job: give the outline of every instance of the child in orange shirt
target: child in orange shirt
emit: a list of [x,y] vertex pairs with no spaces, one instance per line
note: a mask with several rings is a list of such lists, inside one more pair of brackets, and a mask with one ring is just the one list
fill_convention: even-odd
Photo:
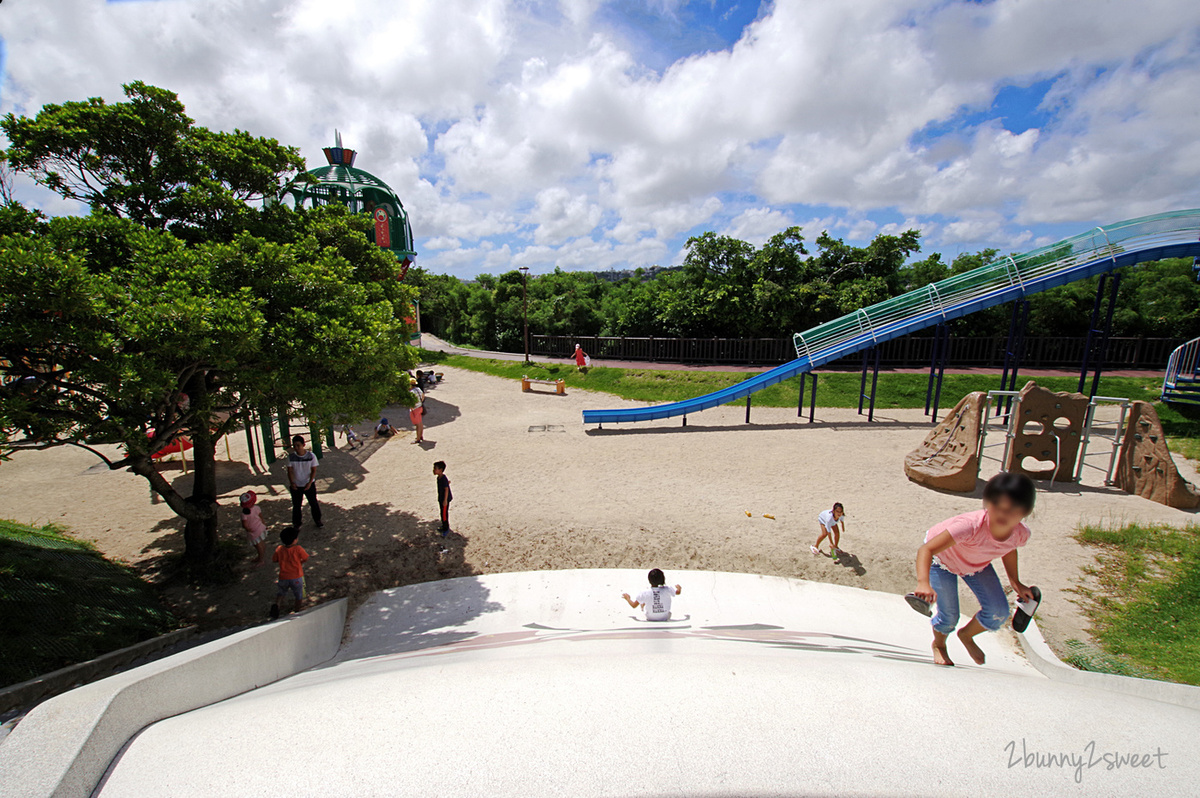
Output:
[[294,597],[293,611],[302,610],[304,599],[304,583],[303,564],[309,557],[306,551],[297,544],[298,530],[293,527],[287,527],[280,533],[281,545],[276,548],[273,557],[273,562],[279,563],[280,568],[276,599],[270,613],[271,618],[278,618],[281,610],[281,600],[290,591]]

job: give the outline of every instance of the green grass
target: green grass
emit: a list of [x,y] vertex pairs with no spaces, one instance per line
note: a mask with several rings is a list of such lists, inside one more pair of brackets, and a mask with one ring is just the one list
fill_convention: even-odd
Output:
[[172,615],[162,607],[153,589],[129,568],[107,560],[87,544],[69,538],[52,526],[36,528],[0,519],[0,641],[0,686],[16,683],[159,635],[178,625]]
[[[571,364],[548,364],[493,360],[423,351],[423,357],[432,362],[515,380],[524,375],[540,379],[565,379],[567,386],[609,393],[624,399],[652,402],[668,402],[691,398],[734,385],[750,376],[746,373],[687,370],[657,370],[650,368],[624,368],[594,367],[584,376]],[[876,408],[924,408],[928,375],[882,373],[879,378]],[[817,398],[820,407],[833,408],[857,407],[860,388],[859,373],[820,373]],[[1159,395],[1162,380],[1153,378],[1105,377],[1102,382],[1103,395],[1154,401]],[[942,391],[942,407],[950,407],[970,391],[998,389],[999,375],[950,374],[945,376]],[[754,394],[753,405],[769,407],[795,407],[798,399],[799,378],[793,378]],[[1079,383],[1075,377],[1035,377],[1038,384],[1055,391],[1074,391]]]
[[1200,525],[1190,524],[1182,529],[1156,524],[1131,524],[1123,526],[1082,526],[1076,537],[1080,542],[1100,548],[1097,568],[1092,569],[1100,587],[1086,594],[1086,608],[1098,640],[1105,650],[1137,671],[1179,682],[1200,685]]

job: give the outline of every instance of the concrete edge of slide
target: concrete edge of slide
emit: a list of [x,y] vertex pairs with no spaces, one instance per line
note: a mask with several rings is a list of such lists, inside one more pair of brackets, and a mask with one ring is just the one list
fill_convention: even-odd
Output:
[[91,795],[122,746],[143,728],[159,720],[217,702],[286,677],[331,659],[340,647],[347,614],[347,600],[340,599],[274,623],[248,629],[64,693],[35,706],[0,745],[0,795],[4,798],[84,798]]
[[1053,680],[1096,689],[1102,689],[1200,710],[1200,687],[1156,680],[1084,671],[1079,670],[1061,661],[1045,641],[1035,621],[1031,622],[1025,633],[1017,635],[1023,650],[1033,666],[1044,675]]
[[188,641],[198,633],[197,627],[193,625],[108,653],[87,661],[68,666],[0,690],[0,712],[32,706],[52,696],[107,676],[136,660]]

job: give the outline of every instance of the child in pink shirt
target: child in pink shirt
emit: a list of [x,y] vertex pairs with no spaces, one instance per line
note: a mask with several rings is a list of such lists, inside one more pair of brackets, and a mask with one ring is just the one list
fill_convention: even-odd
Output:
[[266,527],[261,517],[261,511],[256,503],[257,499],[255,491],[247,491],[240,496],[241,516],[241,522],[249,543],[257,550],[257,558],[253,564],[256,568],[265,564],[265,550],[264,539],[266,531]]
[[1010,585],[1020,601],[1034,601],[1034,591],[1019,580],[1017,549],[1027,543],[1031,531],[1022,521],[1033,510],[1036,493],[1034,483],[1025,475],[1003,472],[988,480],[983,492],[983,509],[953,517],[930,528],[916,558],[918,586],[911,596],[922,602],[936,602],[937,610],[932,619],[934,662],[940,665],[953,665],[947,651],[947,637],[955,628],[959,619],[958,582],[960,576],[979,601],[981,609],[957,634],[973,661],[982,665],[986,657],[973,638],[983,631],[995,631],[1002,627],[1009,615],[1008,601],[992,563],[997,557],[1003,563]]

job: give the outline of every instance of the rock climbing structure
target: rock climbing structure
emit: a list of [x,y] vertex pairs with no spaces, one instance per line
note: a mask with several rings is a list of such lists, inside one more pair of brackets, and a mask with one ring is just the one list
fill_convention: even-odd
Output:
[[1006,471],[1022,473],[1034,479],[1051,479],[1055,481],[1073,481],[1089,402],[1088,397],[1079,393],[1053,392],[1029,381],[1016,399],[1014,410],[1016,417],[1011,444],[1004,465]]
[[1114,480],[1117,486],[1131,493],[1175,508],[1190,509],[1200,506],[1200,491],[1181,476],[1168,449],[1161,423],[1152,405],[1146,402],[1134,401],[1131,407],[1127,426],[1119,454]]
[[906,456],[904,464],[905,473],[910,480],[937,489],[958,492],[969,492],[975,489],[979,468],[979,448],[983,409],[986,398],[986,392],[973,392],[964,397],[946,416],[944,420],[925,439],[921,445]]

